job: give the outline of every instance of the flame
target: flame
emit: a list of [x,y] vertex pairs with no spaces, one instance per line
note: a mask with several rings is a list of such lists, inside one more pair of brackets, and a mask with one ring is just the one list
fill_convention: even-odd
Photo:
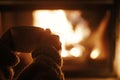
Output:
[[84,50],[83,48],[79,46],[77,46],[73,47],[70,51],[70,54],[75,57],[79,57],[83,55],[82,54]]
[[[66,14],[64,10],[37,10],[33,12],[34,20],[34,26],[39,26],[45,29],[48,28],[55,34],[59,35],[61,43],[62,43],[62,48],[61,55],[62,57],[66,57],[71,55],[77,57],[82,55],[82,50],[78,48],[74,47],[69,51],[65,49],[66,44],[76,44],[83,40],[90,35],[90,30],[86,24],[83,18],[80,17],[80,18],[82,21],[82,23],[78,23],[74,31],[73,28],[73,27],[71,22],[69,21],[68,20],[66,16]],[[71,15],[74,20],[74,17],[77,17],[74,15],[76,15],[80,16],[80,12],[77,12],[77,10],[74,14],[73,16],[73,14]]]
[[79,49],[75,48],[72,48],[70,51],[71,55],[72,55],[76,57],[80,56],[80,52]]
[[[109,11],[106,11],[106,15],[103,17],[103,19],[101,20],[101,23],[99,24],[98,29],[96,30],[96,32],[94,32],[94,35],[92,35],[92,37],[91,37],[91,41],[89,42],[94,43],[93,45],[94,45],[94,47],[95,49],[93,49],[93,51],[91,53],[90,56],[93,59],[97,58],[99,56],[101,59],[105,59],[107,57],[107,54],[108,52],[107,52],[108,50],[107,50],[107,44],[106,44],[107,42],[105,44],[102,39],[103,39],[104,34],[107,28],[107,25],[110,18],[110,12]],[[104,54],[100,54],[100,51],[101,53],[104,53]],[[105,40],[104,40],[105,41]],[[104,44],[103,44],[104,43]],[[106,54],[105,54],[106,53]]]
[[100,54],[100,50],[99,49],[95,49],[91,52],[90,56],[92,59],[96,59]]

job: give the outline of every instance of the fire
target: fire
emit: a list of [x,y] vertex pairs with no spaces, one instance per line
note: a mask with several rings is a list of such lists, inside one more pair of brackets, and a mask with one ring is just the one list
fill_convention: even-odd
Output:
[[72,56],[77,57],[82,56],[83,50],[82,49],[78,47],[79,48],[75,47],[71,49],[70,52]]
[[73,48],[70,50],[71,54],[72,55],[76,57],[77,57],[81,54],[80,53],[79,49],[75,48]]
[[90,56],[92,59],[96,59],[100,54],[100,53],[99,49],[95,49],[91,52]]
[[[81,17],[80,18],[81,12],[79,11],[73,11],[74,14],[71,14],[71,19],[75,20],[74,19],[75,17],[79,17],[80,20],[82,20],[82,22],[77,24],[75,29],[73,31],[73,26],[72,24],[67,18],[66,14],[64,10],[37,10],[33,12],[34,20],[34,26],[39,26],[45,29],[47,28],[51,29],[51,31],[55,34],[59,35],[60,36],[60,40],[62,44],[62,47],[61,56],[64,57],[70,56],[79,57],[82,55],[84,48],[83,50],[83,46],[82,48],[77,46],[76,48],[76,44],[78,44],[79,43],[90,35],[90,30],[88,26],[87,25],[86,21]],[[67,50],[65,46],[67,45],[65,44],[73,44],[73,47],[69,50]]]
[[[108,56],[107,55],[108,51],[107,53],[107,46],[105,42],[103,45],[103,40],[102,40],[105,32],[107,28],[107,26],[110,16],[110,12],[108,11],[106,11],[106,13],[102,20],[101,19],[101,23],[99,24],[98,28],[94,33],[94,35],[92,35],[91,42],[92,44],[93,42],[94,48],[90,55],[91,58],[94,59],[98,58],[99,55],[99,58],[104,59]],[[101,53],[102,53],[102,54],[101,55]]]

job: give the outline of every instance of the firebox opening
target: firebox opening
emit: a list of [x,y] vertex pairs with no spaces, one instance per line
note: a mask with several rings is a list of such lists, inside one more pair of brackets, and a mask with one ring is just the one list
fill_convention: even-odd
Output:
[[[64,61],[63,66],[63,71],[65,72],[65,76],[71,76],[69,75],[76,76],[77,76],[76,74],[74,75],[74,73],[78,72],[78,76],[87,76],[94,75],[94,76],[101,75],[107,75],[111,71],[110,67],[109,67],[111,63],[109,62],[110,52],[110,48],[109,44],[111,39],[110,40],[109,31],[110,31],[109,27],[111,15],[111,11],[109,10],[68,10],[58,9],[56,10],[37,10],[33,11],[33,20],[34,26],[39,26],[45,29],[48,28],[55,34],[59,35],[62,46],[61,56],[62,56]],[[92,73],[88,75],[87,73]]]

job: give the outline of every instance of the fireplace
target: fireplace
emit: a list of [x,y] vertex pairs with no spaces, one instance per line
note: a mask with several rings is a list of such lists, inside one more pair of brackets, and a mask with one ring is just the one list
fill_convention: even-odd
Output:
[[[116,75],[113,64],[115,58],[115,54],[116,32],[117,9],[117,8],[116,4],[114,0],[105,0],[97,1],[91,0],[93,1],[85,0],[80,1],[72,0],[66,1],[60,0],[56,1],[54,0],[50,1],[44,0],[46,1],[36,1],[38,2],[32,1],[7,1],[9,2],[2,1],[1,6],[1,12],[6,13],[11,13],[14,18],[12,21],[13,22],[8,25],[12,26],[17,25],[21,25],[21,21],[25,20],[22,25],[32,25],[41,27],[47,29],[45,28],[50,28],[53,33],[59,35],[62,46],[61,55],[63,59],[63,68],[62,68],[65,75],[65,77],[115,77]],[[26,12],[30,13],[30,17],[26,17],[29,19],[23,19],[22,18],[18,16],[15,18],[15,13],[17,12],[20,16],[20,14],[25,15],[22,13]],[[18,20],[16,23],[14,19]],[[5,31],[4,27],[3,29],[3,33]],[[4,23],[2,25],[6,26]],[[15,6],[16,7],[18,8],[16,10]],[[25,24],[27,23],[31,23],[29,24]],[[0,14],[3,15],[5,14]]]
[[[43,28],[50,28],[54,34],[56,34],[60,36],[60,39],[62,44],[62,48],[61,55],[63,58],[64,63],[63,64],[63,71],[64,71],[66,76],[89,76],[108,76],[112,69],[112,62],[109,62],[110,56],[115,55],[110,51],[114,49],[114,47],[111,48],[110,45],[114,45],[114,43],[110,44],[115,40],[113,38],[112,40],[110,35],[114,35],[110,33],[109,34],[110,29],[110,25],[111,10],[108,9],[102,10],[99,9],[99,11],[94,9],[95,10],[84,10],[78,9],[80,10],[38,10],[33,12],[33,14],[34,18],[33,18],[35,27],[36,26],[40,26]],[[92,73],[90,74],[85,74],[87,73]]]

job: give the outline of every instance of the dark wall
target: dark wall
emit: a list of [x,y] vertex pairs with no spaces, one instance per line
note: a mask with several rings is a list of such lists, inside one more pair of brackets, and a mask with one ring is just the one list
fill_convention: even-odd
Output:
[[0,20],[0,35],[10,28],[11,27],[15,26],[28,25],[33,25],[33,22],[32,11],[1,11]]

